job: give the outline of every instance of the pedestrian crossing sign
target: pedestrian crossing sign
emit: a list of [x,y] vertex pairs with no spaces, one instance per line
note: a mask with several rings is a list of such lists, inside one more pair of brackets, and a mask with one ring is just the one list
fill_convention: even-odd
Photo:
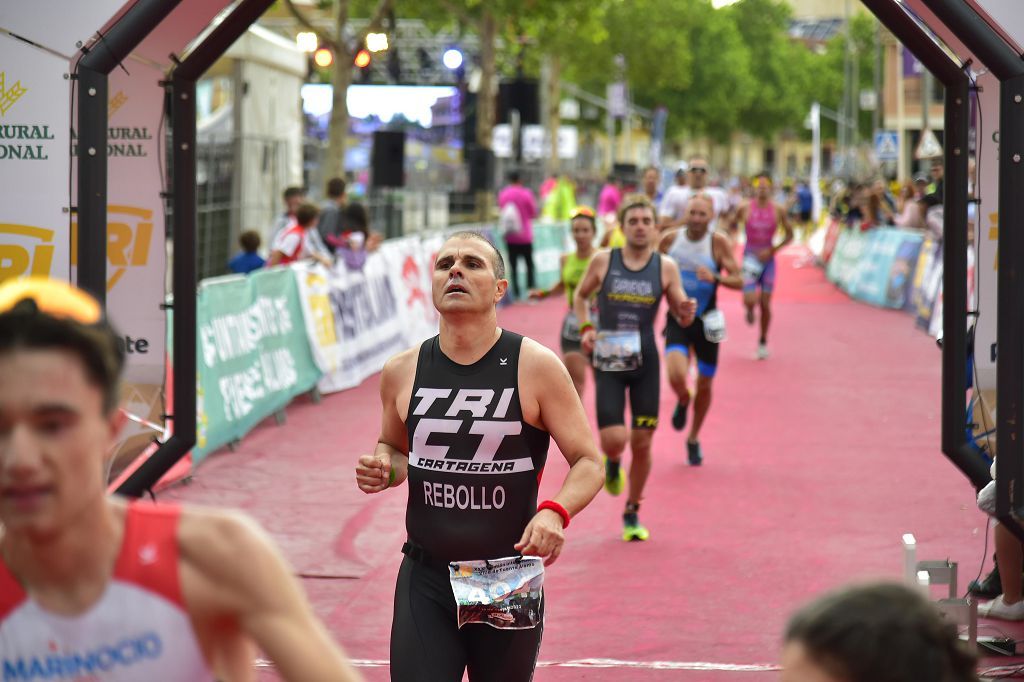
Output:
[[898,134],[896,131],[877,131],[875,137],[875,152],[876,156],[879,161],[893,161],[898,160],[899,153]]

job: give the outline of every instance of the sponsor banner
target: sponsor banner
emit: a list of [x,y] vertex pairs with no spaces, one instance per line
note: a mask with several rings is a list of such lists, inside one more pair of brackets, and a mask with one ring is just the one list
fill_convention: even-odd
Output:
[[33,275],[46,276],[69,281],[72,250],[68,209],[70,161],[69,156],[70,101],[71,93],[67,61],[8,35],[0,33],[0,172],[5,200],[0,207],[0,282],[10,278]]
[[923,242],[923,236],[916,234],[907,234],[905,239],[901,243],[898,248],[889,272],[888,283],[884,306],[896,309],[904,309],[909,299],[913,284],[917,261]]
[[444,241],[443,234],[437,233],[423,237],[410,237],[384,242],[378,253],[387,263],[387,268],[397,300],[398,315],[402,318],[406,347],[415,346],[438,333],[439,316],[432,302],[431,283],[434,260]]
[[[866,233],[864,250],[856,264],[855,272],[848,285],[848,291],[853,298],[878,306],[901,308],[903,301],[903,293],[910,276],[911,264],[907,263],[907,256],[920,247],[922,235],[892,228],[879,228]],[[902,249],[905,255],[901,262],[897,264],[897,257]],[[893,287],[898,291],[896,295],[889,295]]]
[[[0,20],[0,27],[67,57],[77,53],[83,42],[87,43],[127,4],[125,0],[90,0],[86,2],[79,0],[34,0],[30,2],[5,2]],[[1,59],[0,64],[7,64]]]
[[920,288],[916,288],[913,298],[915,303],[915,323],[918,328],[929,331],[931,327],[932,317],[935,311],[935,303],[941,287],[943,274],[943,251],[941,243],[936,247],[931,261],[923,272]]
[[314,387],[320,375],[311,353],[295,275],[289,268],[273,268],[242,277],[234,276],[207,280],[202,283],[198,295],[197,328],[198,376],[197,381],[197,443],[192,455],[196,463],[216,448],[240,438],[264,418],[285,407],[293,397]]
[[826,275],[831,281],[848,293],[850,286],[856,276],[860,258],[867,244],[867,236],[858,230],[850,229],[842,229],[837,240],[836,245],[826,269]]
[[[408,346],[404,320],[400,312],[400,296],[405,290],[396,290],[394,274],[389,271],[391,262],[378,252],[369,256],[362,270],[349,270],[342,261],[328,274],[327,294],[334,323],[334,344],[324,350],[324,356],[330,359],[329,372],[325,372],[318,385],[321,392],[334,392],[356,386],[369,376],[381,370],[387,359]],[[309,336],[325,342],[331,338],[325,331]]]

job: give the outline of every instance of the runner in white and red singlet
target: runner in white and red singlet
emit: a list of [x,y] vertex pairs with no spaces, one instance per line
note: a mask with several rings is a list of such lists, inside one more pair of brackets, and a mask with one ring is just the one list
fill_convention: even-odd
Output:
[[96,682],[204,682],[255,679],[254,658],[258,646],[285,680],[333,682],[360,679],[314,615],[291,571],[264,532],[251,520],[221,511],[115,500],[105,495],[105,474],[126,417],[118,408],[125,355],[116,333],[103,318],[99,304],[88,295],[61,282],[29,277],[0,285],[0,645],[3,680],[68,680]]
[[[743,292],[747,323],[752,325],[755,320],[755,306],[760,306],[760,332],[757,357],[762,360],[768,358],[767,335],[771,320],[771,297],[775,286],[776,272],[775,254],[793,240],[793,230],[785,210],[772,201],[772,180],[769,174],[764,172],[755,177],[754,184],[756,193],[754,199],[744,204],[737,213],[736,222],[744,225],[746,241],[743,260],[744,282]],[[781,226],[784,232],[784,238],[778,245],[774,243],[777,230]]]

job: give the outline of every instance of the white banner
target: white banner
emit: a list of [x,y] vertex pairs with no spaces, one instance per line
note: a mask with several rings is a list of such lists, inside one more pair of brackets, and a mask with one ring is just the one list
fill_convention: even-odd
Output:
[[302,263],[292,266],[298,282],[303,312],[315,362],[324,374],[318,386],[323,393],[339,391],[358,385],[367,377],[381,370],[387,359],[437,333],[438,318],[431,299],[430,281],[434,257],[444,238],[437,234],[423,237],[409,237],[384,243],[379,251],[369,256],[363,270],[351,270],[341,261],[331,272],[322,266]]
[[107,303],[109,316],[124,339],[128,355],[126,377],[127,383],[162,385],[165,366],[166,320],[161,305],[165,300],[166,255],[161,166],[163,151],[159,150],[164,93],[158,82],[162,77],[161,72],[133,63],[128,74],[117,68],[109,76],[108,126]]
[[[33,0],[29,1],[5,0],[0,5],[0,28],[23,37],[69,58],[77,52],[82,43],[88,43],[124,6],[135,3],[122,0]],[[6,67],[6,62],[1,66]]]
[[7,35],[0,33],[0,172],[3,200],[0,204],[0,282],[9,278],[33,275],[48,276],[68,281],[70,276],[69,175],[70,81],[65,78],[68,73],[67,61]]

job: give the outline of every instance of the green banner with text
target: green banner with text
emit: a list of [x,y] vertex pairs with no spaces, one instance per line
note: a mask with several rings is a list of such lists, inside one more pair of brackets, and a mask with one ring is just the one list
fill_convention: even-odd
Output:
[[273,268],[242,277],[234,276],[204,280],[198,294],[197,329],[198,375],[197,380],[197,443],[193,455],[196,464],[215,449],[243,436],[263,419],[283,408],[297,395],[313,389],[321,375],[312,357],[294,274],[289,268]]

